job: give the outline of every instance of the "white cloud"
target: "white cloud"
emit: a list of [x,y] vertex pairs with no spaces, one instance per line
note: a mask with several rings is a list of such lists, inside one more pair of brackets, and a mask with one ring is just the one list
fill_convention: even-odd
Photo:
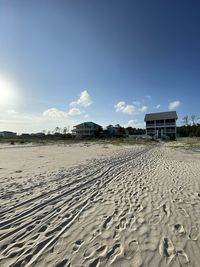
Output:
[[44,117],[47,117],[55,119],[66,118],[68,117],[68,113],[62,111],[57,109],[58,108],[51,108],[49,109],[44,111],[43,114]]
[[146,112],[148,108],[147,106],[141,106],[143,107],[139,108],[140,113]]
[[87,107],[91,105],[92,103],[91,97],[90,96],[87,90],[83,90],[85,91],[81,92],[79,99],[76,101],[71,102],[70,105],[71,106],[75,106],[79,105],[85,107]]
[[46,117],[54,119],[58,119],[67,118],[74,116],[77,116],[81,114],[81,113],[80,109],[76,108],[72,108],[67,112],[62,111],[56,108],[51,108],[43,112],[43,116]]
[[181,105],[181,102],[178,100],[174,101],[173,101],[169,103],[168,108],[169,110],[173,110],[177,108]]
[[56,108],[51,108],[46,110],[42,113],[23,113],[19,112],[13,113],[15,112],[1,111],[0,114],[0,131],[9,130],[7,131],[21,132],[19,133],[26,132],[31,132],[42,131],[43,129],[48,130],[48,129],[52,130],[53,129],[57,126],[63,127],[66,126],[72,126],[76,124],[80,119],[80,115],[82,115],[81,111],[80,110],[75,108],[71,108],[69,111],[65,112]]
[[116,112],[122,111],[125,107],[125,102],[123,101],[121,101],[117,103],[114,107],[116,110]]
[[[80,118],[78,115],[74,115],[80,113],[77,111],[71,110],[67,112],[64,112],[56,108],[52,108],[47,110],[42,113],[24,113],[18,112],[15,114],[11,114],[6,111],[2,112],[0,112],[0,131],[2,131],[6,130],[21,133],[41,132],[43,129],[48,130],[52,130],[57,126],[62,127],[69,126],[71,127],[79,122]],[[68,114],[70,113],[71,115]]]
[[122,111],[122,112],[127,114],[131,114],[135,113],[136,109],[135,111],[135,106],[133,105],[128,105],[124,107]]
[[142,107],[141,105],[138,101],[137,104],[133,104],[131,105],[127,104],[123,101],[121,101],[117,103],[114,107],[116,112],[122,112],[126,114],[132,115],[133,114],[139,114],[145,112],[147,110],[147,106],[143,105]]
[[125,126],[126,127],[140,128],[144,128],[145,124],[146,123],[136,120],[129,120]]
[[67,114],[70,116],[76,116],[81,114],[81,113],[80,109],[76,108],[71,108],[68,112]]
[[160,104],[156,104],[158,105],[154,106],[155,109],[158,109],[162,106]]
[[17,114],[17,112],[15,110],[11,109],[12,110],[7,110],[7,113],[13,115]]
[[0,112],[0,130],[5,130],[17,132],[27,132],[40,131],[45,127],[47,122],[45,117],[41,116],[43,115],[39,113],[38,114],[34,113],[22,113],[18,112],[14,113],[15,112],[11,112],[3,111],[5,112]]
[[64,119],[70,119],[78,116],[85,113],[78,108],[81,107],[86,107],[92,104],[91,98],[87,90],[83,90],[85,91],[81,92],[80,96],[78,100],[70,103],[71,108],[67,111],[63,111],[58,109],[54,107],[44,111],[43,113],[43,117],[45,117],[50,120],[56,120],[56,119],[60,121]]

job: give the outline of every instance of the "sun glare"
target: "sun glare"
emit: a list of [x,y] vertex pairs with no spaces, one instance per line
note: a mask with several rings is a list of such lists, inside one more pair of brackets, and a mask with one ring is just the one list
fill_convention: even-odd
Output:
[[0,78],[0,105],[3,106],[8,105],[6,104],[11,104],[12,99],[14,96],[14,91],[10,82],[1,77]]

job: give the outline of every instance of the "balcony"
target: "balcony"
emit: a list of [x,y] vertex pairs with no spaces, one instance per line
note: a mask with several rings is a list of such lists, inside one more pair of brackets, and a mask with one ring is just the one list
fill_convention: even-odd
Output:
[[160,127],[164,127],[164,123],[156,123],[156,128],[157,126]]
[[166,122],[165,125],[168,126],[176,126],[176,123],[174,122]]
[[146,124],[146,127],[155,127],[155,124]]

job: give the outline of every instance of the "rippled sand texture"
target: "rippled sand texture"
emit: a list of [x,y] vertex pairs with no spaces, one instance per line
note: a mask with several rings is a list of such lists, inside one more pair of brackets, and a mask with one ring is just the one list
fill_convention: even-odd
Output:
[[[159,266],[184,266],[200,267],[200,154],[177,151],[162,145],[152,146],[123,148],[104,158],[98,158],[72,168],[62,169],[54,175],[43,176],[43,182],[37,185],[37,177],[26,183],[19,184],[13,180],[12,192],[16,186],[16,192],[9,199],[5,197],[9,191],[6,180],[1,182],[0,235],[0,266],[54,266],[58,267],[65,266],[119,266],[126,267],[131,266],[135,267],[142,266],[154,267]],[[20,198],[19,190],[26,191],[24,198]]]

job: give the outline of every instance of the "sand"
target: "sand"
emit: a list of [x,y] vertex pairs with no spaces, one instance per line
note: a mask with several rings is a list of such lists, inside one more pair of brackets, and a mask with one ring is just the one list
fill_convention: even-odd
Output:
[[78,266],[119,266],[126,267],[153,266],[189,266],[200,267],[200,153],[186,151],[161,144],[150,146],[120,146],[79,144],[68,146],[59,145],[34,147],[0,147],[0,266]]

